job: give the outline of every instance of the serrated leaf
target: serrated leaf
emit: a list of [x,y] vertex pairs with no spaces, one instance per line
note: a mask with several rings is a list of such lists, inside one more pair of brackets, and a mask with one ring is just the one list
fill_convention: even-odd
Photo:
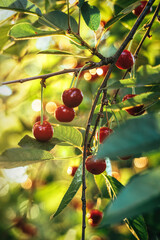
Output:
[[108,109],[112,109],[114,111],[118,111],[123,109],[124,111],[127,108],[134,106],[138,106],[139,105],[144,104],[144,109],[149,106],[155,102],[159,101],[160,99],[160,92],[146,92],[148,93],[143,93],[138,95],[134,97],[117,104],[114,104],[109,107],[108,108]]
[[[39,22],[42,24],[46,25],[46,23],[45,18],[49,23],[50,21],[51,25],[50,27],[52,27],[52,24],[55,29],[56,28],[63,30],[67,30],[68,28],[68,15],[66,13],[56,10],[57,11],[52,11],[48,13],[43,15],[43,18],[39,18]],[[78,25],[76,21],[73,17],[70,16],[70,22],[71,28],[73,32],[77,32],[78,30]],[[49,24],[48,25],[49,27]]]
[[117,198],[113,201],[105,212],[104,216],[104,220],[105,224],[112,224],[120,222],[123,219],[127,217],[128,218],[133,217],[137,215],[142,213],[147,212],[159,206],[160,196],[160,189],[159,184],[157,184],[160,180],[160,168],[149,170],[147,172],[133,177],[129,183],[128,183],[124,189],[122,189]]
[[114,83],[109,85],[108,88],[113,89],[117,88],[132,87],[137,87],[152,86],[159,85],[160,83],[160,77],[159,79],[160,73],[160,65],[153,67],[149,65],[144,65],[146,66],[141,66],[136,72],[136,78],[132,79],[124,79],[117,81]]
[[21,141],[17,144],[22,147],[33,148],[37,148],[43,150],[49,151],[54,148],[56,144],[60,143],[61,141],[55,138],[52,138],[50,141],[46,142],[40,142],[36,140],[37,139],[31,137],[27,135],[26,135],[20,140]]
[[3,152],[1,156],[0,154],[0,168],[12,168],[29,165],[30,164],[36,163],[48,160],[53,160],[53,155],[50,153],[46,151],[34,148],[12,148]]
[[62,211],[69,203],[73,198],[79,189],[82,183],[82,164],[80,164],[79,168],[77,170],[71,183],[62,200],[57,210],[54,214],[53,216],[52,214],[52,218],[56,216],[62,212]]
[[97,158],[101,159],[102,158],[108,157],[113,160],[116,160],[117,156],[128,156],[150,151],[159,148],[160,138],[160,126],[158,125],[159,121],[159,117],[157,114],[156,116],[152,115],[145,115],[138,118],[128,120],[117,128],[114,131],[100,146],[97,154]]
[[[128,228],[131,232],[136,238],[138,240],[147,240],[148,238],[147,230],[146,228],[146,224],[145,224],[143,216],[138,216],[138,217],[131,219],[126,219],[128,218],[123,219],[123,220]],[[125,188],[124,187],[118,180],[113,177],[106,175],[102,174],[104,175],[102,175],[104,179],[107,186],[108,192],[108,194],[113,198],[111,199],[116,199],[120,191],[121,191]],[[105,214],[104,212],[104,217],[102,223],[103,227],[104,226],[106,225],[105,218]]]
[[54,137],[66,142],[68,142],[76,146],[80,146],[82,145],[82,141],[83,141],[82,135],[80,131],[73,127],[67,126],[56,126],[54,129]]
[[94,30],[94,31],[98,29],[100,22],[100,12],[98,8],[94,6],[91,6],[87,3],[89,2],[84,2],[83,6],[81,8],[81,12],[84,20],[87,25],[90,29]]
[[42,16],[41,10],[34,4],[31,1],[27,0],[1,0],[0,3],[0,8],[11,10],[23,12],[25,12],[38,15],[38,16]]
[[119,13],[119,14],[114,17],[107,22],[104,27],[106,29],[116,22],[118,21],[134,10],[136,7],[140,5],[140,1],[136,1],[136,2],[130,5],[125,8],[120,12]]
[[20,23],[15,25],[10,29],[9,33],[9,37],[10,36],[17,40],[21,40],[33,38],[43,37],[53,35],[63,35],[64,32],[62,31],[45,31],[37,28],[33,26],[29,23]]

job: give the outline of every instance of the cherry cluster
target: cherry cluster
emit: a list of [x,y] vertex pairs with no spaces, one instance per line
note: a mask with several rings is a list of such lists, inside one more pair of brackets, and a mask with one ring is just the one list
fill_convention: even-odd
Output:
[[74,119],[75,115],[75,113],[74,108],[80,105],[83,99],[83,95],[80,89],[76,88],[73,87],[65,90],[62,95],[62,98],[64,105],[60,105],[55,111],[55,116],[58,121],[63,122],[70,122]]

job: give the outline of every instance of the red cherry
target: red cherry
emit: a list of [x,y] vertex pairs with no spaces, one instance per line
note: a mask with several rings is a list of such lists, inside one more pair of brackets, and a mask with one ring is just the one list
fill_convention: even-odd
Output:
[[63,102],[67,107],[72,108],[79,106],[83,99],[83,95],[81,91],[77,88],[72,88],[65,90],[62,95],[62,98]]
[[86,169],[91,173],[95,175],[101,174],[106,168],[106,164],[105,159],[100,159],[98,160],[94,157],[96,156],[91,155],[89,156],[88,156],[85,162]]
[[[113,130],[107,127],[101,127],[100,130],[99,140],[101,144],[113,131]],[[98,131],[97,133],[97,140],[98,138]]]
[[87,215],[88,221],[90,225],[94,227],[98,225],[99,225],[99,224],[101,221],[103,217],[103,213],[100,211],[96,209],[92,209]]
[[[136,8],[133,10],[133,14],[136,14],[134,15],[139,16],[145,7],[148,2],[149,1],[141,1],[141,5],[140,5]],[[148,12],[149,14],[152,10],[152,9],[151,7]]]
[[67,170],[68,175],[73,176],[74,176],[78,168],[78,166],[69,166]]
[[40,120],[38,123],[37,121],[34,125],[32,130],[33,132],[34,137],[39,141],[45,142],[46,141],[50,140],[52,138],[53,134],[53,128],[49,122],[45,121],[44,120],[42,126]]
[[128,69],[132,67],[134,63],[134,57],[131,52],[127,50],[123,50],[123,51],[119,57],[116,63],[116,66],[120,69]]
[[75,112],[73,108],[70,108],[64,105],[62,105],[58,107],[55,111],[55,116],[58,121],[63,122],[70,122],[74,119],[75,113]]
[[[144,106],[142,103],[141,105],[128,108],[125,109],[130,115],[137,116],[141,115],[145,112],[144,107]],[[128,95],[124,96],[123,100],[121,101],[123,101],[127,100],[136,96],[136,94],[126,94]]]

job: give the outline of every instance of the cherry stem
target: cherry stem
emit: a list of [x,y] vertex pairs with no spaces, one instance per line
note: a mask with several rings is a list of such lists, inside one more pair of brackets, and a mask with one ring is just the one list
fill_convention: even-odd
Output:
[[75,72],[74,74],[69,88],[72,88],[73,82],[74,84],[75,76]]
[[41,119],[40,122],[42,126],[43,124],[43,95],[44,81],[46,80],[41,80],[40,85],[41,83]]
[[90,63],[88,63],[84,65],[80,70],[76,79],[75,84],[74,82],[74,87],[76,87],[78,83],[79,77],[81,73],[84,69],[85,68],[90,65],[92,64]]

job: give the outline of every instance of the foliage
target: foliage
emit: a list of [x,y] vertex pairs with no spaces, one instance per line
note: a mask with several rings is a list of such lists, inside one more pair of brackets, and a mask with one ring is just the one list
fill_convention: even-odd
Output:
[[[160,235],[160,228],[158,219],[160,191],[158,185],[160,178],[159,170],[160,158],[159,146],[160,140],[159,102],[160,98],[159,88],[160,78],[159,34],[160,30],[157,10],[160,6],[158,1],[150,0],[148,4],[152,5],[152,11],[148,14],[144,12],[139,16],[137,26],[134,25],[137,18],[132,12],[141,2],[136,0],[128,1],[121,0],[109,1],[89,1],[21,0],[0,1],[0,70],[1,74],[0,99],[0,125],[1,129],[0,144],[0,209],[1,215],[0,232],[3,239],[43,239],[72,240],[107,239],[127,240],[136,239],[142,240],[153,239],[158,239]],[[64,90],[71,87],[78,87],[83,93],[83,102],[75,108],[76,116],[72,122],[58,122],[54,116],[55,109],[48,110],[47,104],[51,102],[57,107],[62,104],[61,96]],[[54,130],[53,137],[49,142],[39,142],[33,137],[32,130],[36,117],[43,114],[52,125]],[[85,157],[89,154],[96,155],[97,162],[102,158],[106,159],[106,172],[99,175],[94,176],[85,170]],[[137,56],[133,68],[126,71],[118,69],[115,65],[117,59],[123,50],[123,46]],[[103,211],[103,218],[99,227],[93,228],[87,223],[85,238],[82,236],[85,223],[81,218],[93,208]],[[101,145],[99,142],[100,126],[110,127],[113,131]],[[135,116],[131,115],[125,110],[138,106],[143,106],[144,114]],[[66,173],[69,166],[79,167],[73,178]],[[123,97],[128,94],[136,94],[136,96],[123,102]],[[41,99],[41,110],[36,104]],[[128,41],[127,34],[132,34]],[[140,43],[144,36],[144,42]]]

